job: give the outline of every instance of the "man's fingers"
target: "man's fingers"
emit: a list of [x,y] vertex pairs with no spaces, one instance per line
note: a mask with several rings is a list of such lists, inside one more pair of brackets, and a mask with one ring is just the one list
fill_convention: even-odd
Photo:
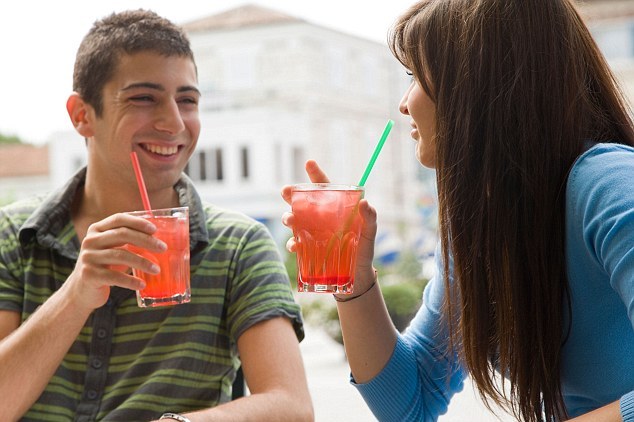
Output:
[[130,229],[148,234],[154,234],[156,231],[156,226],[148,220],[144,218],[123,213],[117,213],[106,218],[91,225],[88,230],[90,232],[92,231],[103,232],[117,228],[126,227]]

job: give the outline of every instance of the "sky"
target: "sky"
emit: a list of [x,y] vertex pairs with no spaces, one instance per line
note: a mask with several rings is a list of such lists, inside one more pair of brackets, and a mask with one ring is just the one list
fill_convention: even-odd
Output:
[[414,0],[387,0],[376,2],[364,0],[141,0],[23,0],[0,2],[0,134],[18,136],[24,141],[36,144],[44,143],[52,133],[72,128],[65,107],[66,100],[72,89],[72,74],[75,54],[79,43],[94,21],[115,11],[141,8],[150,9],[178,24],[184,23],[231,9],[246,4],[255,4],[274,9],[316,24],[379,42],[385,42],[388,30],[394,21]]

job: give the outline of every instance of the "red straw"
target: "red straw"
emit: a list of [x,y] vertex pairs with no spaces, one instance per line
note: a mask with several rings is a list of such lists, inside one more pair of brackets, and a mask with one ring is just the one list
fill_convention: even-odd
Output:
[[132,151],[130,155],[131,155],[132,162],[136,177],[138,185],[142,200],[145,210],[151,213],[151,207],[147,191],[141,171],[140,166],[136,152]]

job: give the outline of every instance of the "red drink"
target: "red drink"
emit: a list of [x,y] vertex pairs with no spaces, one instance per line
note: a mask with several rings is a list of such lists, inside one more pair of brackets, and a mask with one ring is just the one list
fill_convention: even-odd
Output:
[[358,205],[363,196],[363,187],[343,185],[323,184],[303,184],[293,186],[291,203],[294,216],[294,234],[297,244],[298,292],[352,293],[353,288],[355,263],[361,227],[361,218],[358,211]]
[[190,282],[190,257],[188,208],[173,208],[164,210],[153,210],[152,215],[144,211],[134,212],[130,214],[141,216],[151,221],[157,228],[154,236],[167,243],[167,251],[160,253],[151,252],[131,245],[126,245],[129,250],[150,260],[159,266],[161,270],[159,274],[150,274],[137,270],[133,270],[134,275],[146,281],[146,286],[143,290],[137,291],[137,300],[140,307],[148,307],[179,304],[189,302],[191,297]]

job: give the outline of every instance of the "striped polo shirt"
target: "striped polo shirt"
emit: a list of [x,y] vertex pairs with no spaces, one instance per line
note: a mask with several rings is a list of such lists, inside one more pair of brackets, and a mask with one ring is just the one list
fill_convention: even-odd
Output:
[[[165,411],[184,412],[211,407],[231,400],[231,388],[239,362],[236,341],[243,332],[258,322],[281,316],[290,318],[299,339],[304,337],[299,306],[294,301],[288,278],[276,245],[265,226],[241,214],[224,210],[202,202],[189,179],[184,174],[175,186],[181,206],[188,206],[190,211],[191,271],[191,303],[168,307],[138,308],[134,291],[113,287],[107,304],[93,312],[41,396],[24,417],[22,421],[139,421],[156,419]],[[44,198],[24,200],[0,209],[0,309],[20,312],[23,322],[63,284],[74,268],[80,247],[70,216],[71,204],[76,192],[86,181],[83,168],[61,189]]]

